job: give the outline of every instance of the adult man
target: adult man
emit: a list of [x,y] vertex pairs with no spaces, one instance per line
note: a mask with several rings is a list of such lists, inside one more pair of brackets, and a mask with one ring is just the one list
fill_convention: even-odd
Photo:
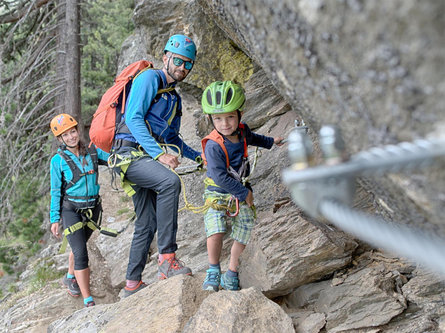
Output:
[[126,180],[134,184],[133,201],[137,218],[131,247],[124,291],[124,298],[147,286],[141,280],[150,246],[156,230],[159,255],[158,262],[158,278],[163,279],[180,274],[191,274],[191,270],[183,265],[175,256],[177,248],[176,240],[178,205],[181,186],[179,178],[168,167],[175,169],[179,164],[177,156],[165,152],[162,148],[163,143],[176,145],[184,156],[192,160],[201,161],[200,153],[186,145],[179,136],[182,106],[180,97],[174,89],[175,85],[186,78],[193,66],[196,55],[196,46],[189,37],[182,35],[172,35],[164,48],[163,66],[161,70],[147,70],[142,72],[135,78],[127,100],[124,117],[115,138],[114,151],[118,156],[128,156],[132,157],[128,168],[119,167],[114,170],[124,174]]

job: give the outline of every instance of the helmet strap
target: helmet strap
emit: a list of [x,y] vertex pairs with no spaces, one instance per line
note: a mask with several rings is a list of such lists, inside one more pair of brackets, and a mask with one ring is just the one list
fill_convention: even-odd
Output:
[[166,57],[168,58],[166,72],[167,70],[167,74],[172,78],[174,78],[170,75],[169,71],[169,67],[171,56]]
[[172,77],[172,76],[169,71],[170,59],[171,61],[172,56],[170,55],[171,56],[167,56],[168,60],[166,70],[168,76],[170,76],[176,83],[176,79]]

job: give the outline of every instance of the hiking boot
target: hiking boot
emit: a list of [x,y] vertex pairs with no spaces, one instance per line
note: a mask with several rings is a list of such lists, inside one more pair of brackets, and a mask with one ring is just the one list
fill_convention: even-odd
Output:
[[72,279],[68,278],[67,279],[66,273],[62,279],[62,284],[67,287],[68,290],[67,290],[70,295],[74,297],[77,297],[81,294],[79,286],[75,278]]
[[203,290],[214,291],[216,292],[219,291],[219,287],[220,283],[221,273],[219,269],[211,268],[209,268],[206,272],[206,277],[203,283],[202,288]]
[[93,301],[88,301],[87,304],[83,305],[86,307],[90,307],[95,306],[95,302]]
[[158,279],[161,280],[169,278],[181,274],[192,275],[192,272],[190,268],[184,266],[182,262],[176,258],[174,253],[170,254],[163,254],[163,261],[158,261]]
[[226,290],[236,291],[240,289],[239,284],[239,280],[237,276],[235,277],[233,277],[227,276],[227,273],[225,273],[221,275],[221,279],[220,284],[221,282],[221,287]]
[[140,280],[136,287],[132,288],[124,287],[124,293],[122,297],[125,298],[129,296],[134,294],[147,286],[148,285],[141,281]]

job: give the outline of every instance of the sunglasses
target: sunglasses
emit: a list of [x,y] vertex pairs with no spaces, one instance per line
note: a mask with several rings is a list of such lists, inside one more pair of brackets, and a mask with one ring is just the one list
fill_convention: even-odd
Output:
[[184,62],[184,68],[187,70],[191,70],[193,66],[193,62],[189,61],[186,61],[182,59],[177,57],[173,57],[173,64],[178,67],[180,67]]

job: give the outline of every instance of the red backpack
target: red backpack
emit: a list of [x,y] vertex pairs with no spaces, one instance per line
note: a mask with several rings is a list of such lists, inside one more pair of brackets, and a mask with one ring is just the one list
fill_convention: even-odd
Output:
[[89,133],[91,142],[104,151],[109,152],[111,151],[112,146],[116,130],[116,126],[120,123],[122,115],[124,114],[125,108],[126,98],[129,93],[133,80],[138,74],[147,69],[153,68],[153,64],[150,62],[145,60],[141,60],[127,66],[116,78],[113,86],[109,88],[103,96],[96,111],[93,116]]

